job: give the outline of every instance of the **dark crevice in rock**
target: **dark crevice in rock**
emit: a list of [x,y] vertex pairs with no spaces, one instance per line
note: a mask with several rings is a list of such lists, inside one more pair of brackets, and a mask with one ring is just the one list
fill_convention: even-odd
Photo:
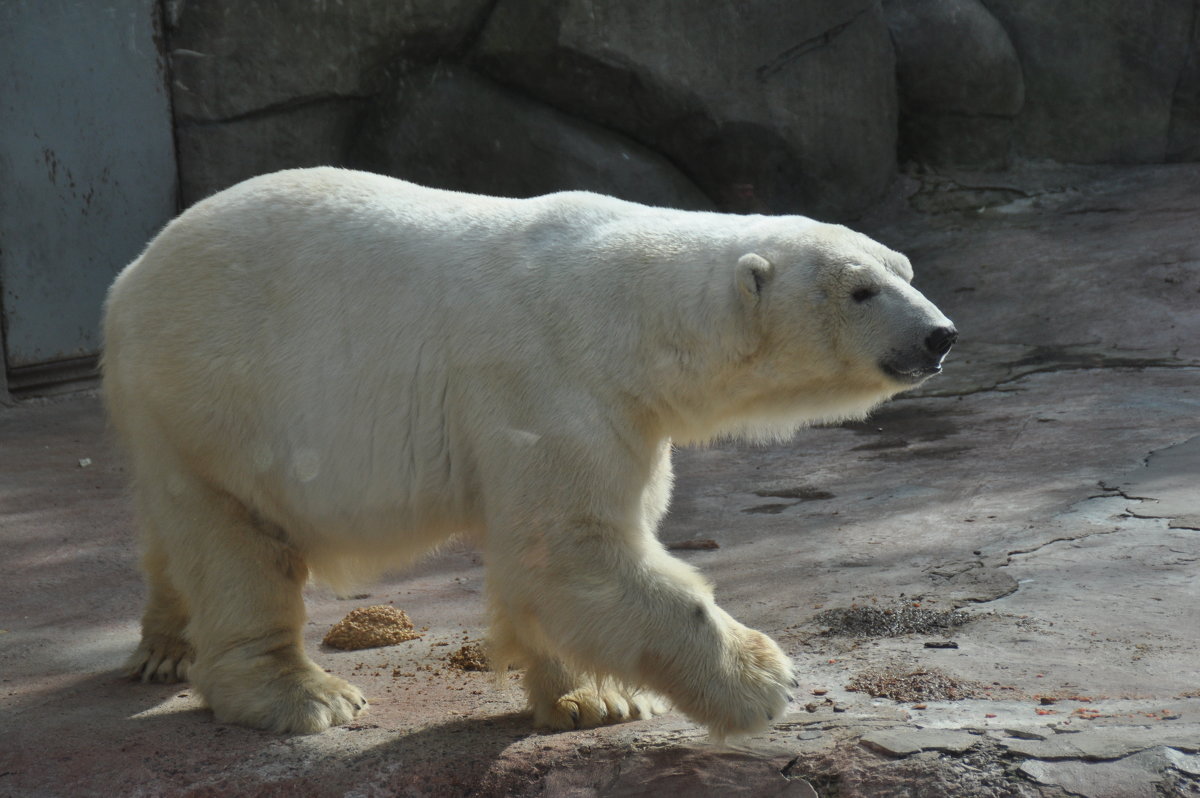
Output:
[[[1116,494],[1127,500],[1134,501],[1155,501],[1154,497],[1133,495],[1126,492],[1119,487],[1109,486],[1103,481],[1099,483],[1102,490],[1108,492],[1106,495]],[[1088,498],[1103,498],[1105,495],[1099,495]],[[1152,516],[1137,516],[1140,517],[1154,517]],[[1143,465],[1146,463],[1143,460]]]
[[[953,181],[947,181],[947,183],[934,187],[932,191],[954,191],[958,190],[979,191],[988,191],[1014,193],[1023,197],[1033,197],[1056,192],[1035,191],[1028,191],[1015,185],[974,185]],[[964,117],[969,115],[963,114]]]
[[822,33],[805,40],[783,51],[768,63],[760,66],[755,71],[756,78],[761,82],[765,82],[805,55],[828,45],[848,28],[856,22],[868,11],[870,7],[864,7],[848,20],[837,25]]
[[798,755],[787,763],[779,770],[780,774],[786,778],[791,778],[791,769],[797,765],[802,758]]
[[1168,515],[1164,514],[1146,514],[1127,509],[1128,516],[1143,520],[1162,520],[1168,522],[1168,527],[1172,529],[1180,529],[1196,531],[1200,531],[1200,526],[1189,525],[1178,523]]
[[466,63],[469,58],[470,54],[474,52],[492,16],[501,0],[490,0],[487,6],[480,13],[478,18],[465,35],[459,48],[451,54],[455,59]]
[[[955,391],[939,391],[935,389],[907,397],[900,397],[893,401],[909,399],[957,398],[995,391],[1004,392],[1011,390],[1004,387],[1018,382],[1034,375],[1064,373],[1113,369],[1199,369],[1200,364],[1188,362],[1179,363],[1171,362],[1165,359],[1128,359],[1116,358],[1111,362],[1098,362],[1091,364],[1057,364],[1036,368],[999,380],[994,383],[967,390]],[[1013,363],[1005,365],[1014,366],[1019,364]]]
[[1188,161],[1200,157],[1200,145],[1193,143],[1189,146],[1188,141],[1195,138],[1192,134],[1200,121],[1200,0],[1193,1],[1189,40],[1191,48],[1180,69],[1171,96],[1167,128],[1166,161]]
[[1011,565],[1013,557],[1032,554],[1036,553],[1049,546],[1062,542],[1073,542],[1100,535],[1110,535],[1123,531],[1119,528],[1114,528],[1109,530],[1084,532],[1076,535],[1058,537],[1028,548],[1006,551],[1007,561],[998,567],[1002,568]]
[[296,97],[229,117],[217,119],[208,119],[184,118],[176,121],[179,128],[202,128],[265,118],[290,111],[314,106],[341,103],[362,103],[371,99],[373,95],[369,94],[356,95],[321,94]]

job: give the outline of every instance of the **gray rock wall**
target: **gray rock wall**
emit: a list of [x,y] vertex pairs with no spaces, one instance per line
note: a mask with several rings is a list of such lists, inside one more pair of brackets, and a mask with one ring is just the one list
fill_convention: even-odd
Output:
[[1014,125],[1025,104],[1025,84],[1020,59],[1006,30],[979,0],[884,0],[884,11],[896,50],[898,91],[901,103],[900,158],[940,165],[964,165],[988,169],[1003,168],[1008,162]]
[[1026,100],[1014,132],[1014,150],[1023,156],[1077,163],[1152,163],[1166,160],[1174,96],[1188,57],[1198,4],[1193,0],[982,0],[1010,35],[1025,76]]
[[830,219],[851,219],[880,198],[901,162],[995,170],[1021,158],[1080,163],[1200,160],[1200,0],[627,0],[165,0],[182,196],[186,205],[251,175],[292,166],[335,164],[371,169],[431,185],[519,197],[576,187],[656,204],[744,212],[797,212]]
[[707,0],[665,0],[598,3],[591,0],[500,0],[485,28],[472,60],[482,69],[546,103],[616,129],[665,154],[723,208],[741,211],[765,210],[845,216],[877,199],[889,183],[895,164],[896,108],[893,53],[879,4],[870,0]]

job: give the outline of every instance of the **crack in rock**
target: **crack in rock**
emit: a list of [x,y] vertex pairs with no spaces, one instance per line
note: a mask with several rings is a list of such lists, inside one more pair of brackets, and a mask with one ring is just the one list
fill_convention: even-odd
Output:
[[1143,467],[1127,474],[1118,486],[1113,487],[1100,483],[1105,490],[1114,490],[1127,500],[1140,502],[1137,508],[1127,507],[1128,514],[1141,518],[1166,519],[1171,528],[1200,530],[1200,434],[1171,446],[1149,452]]
[[956,347],[959,363],[951,363],[946,372],[935,380],[907,394],[907,398],[955,398],[993,391],[1003,392],[1007,387],[1032,375],[1111,369],[1200,369],[1200,363],[1178,359],[1172,356],[1139,356],[1127,355],[1089,345],[1033,346],[1018,344],[967,344]]
[[1054,538],[1026,549],[1017,549],[1006,552],[1007,561],[999,567],[1006,567],[1012,564],[1013,557],[1032,554],[1039,552],[1043,549],[1056,543],[1080,541],[1093,536],[1110,535],[1122,531],[1119,527],[1106,530],[1098,530],[1083,532],[1079,534]]
[[292,97],[285,100],[220,118],[184,118],[178,123],[180,127],[193,128],[207,128],[267,118],[297,110],[325,105],[343,103],[363,103],[369,100],[372,95],[367,93],[358,94],[348,93],[316,93],[307,95]]
[[782,71],[792,63],[807,54],[828,45],[843,32],[870,10],[869,6],[860,10],[850,19],[827,30],[822,33],[805,40],[785,50],[769,62],[757,68],[755,73],[758,80],[764,82]]
[[[1113,361],[1088,364],[1080,363],[1059,363],[1031,369],[996,381],[990,385],[984,385],[971,389],[953,392],[944,392],[933,390],[913,393],[913,397],[945,398],[965,396],[992,391],[1003,391],[1005,386],[1035,375],[1123,368],[1152,369],[1189,369],[1200,368],[1200,364],[1188,362],[1171,362],[1166,359],[1114,359]],[[1020,367],[1020,363],[1003,364],[1012,368]]]

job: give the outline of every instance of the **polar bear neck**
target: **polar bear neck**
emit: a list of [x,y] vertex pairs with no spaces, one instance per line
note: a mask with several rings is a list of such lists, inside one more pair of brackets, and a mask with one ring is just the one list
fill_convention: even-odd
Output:
[[[736,383],[737,366],[753,353],[756,343],[739,309],[732,273],[742,245],[729,230],[729,216],[643,207],[591,195],[555,195],[559,202],[552,216],[531,224],[524,249],[527,269],[540,272],[543,278],[521,301],[542,326],[546,343],[555,351],[557,361],[572,369],[595,390],[613,397],[624,396],[628,412],[640,418],[650,438],[675,437],[689,429],[711,426],[700,417],[722,412],[713,405],[717,395]],[[584,213],[586,224],[562,207],[564,199],[568,208]]]
[[827,367],[790,375],[784,382],[771,377],[764,348],[773,344],[746,312],[734,281],[734,268],[740,257],[782,231],[789,236],[818,223],[796,217],[744,217],[649,208],[593,195],[553,195],[552,210],[529,226],[522,250],[529,269],[543,273],[535,289],[523,298],[531,317],[541,316],[546,338],[561,363],[575,365],[580,378],[639,423],[648,439],[698,443],[729,436],[759,440],[787,437],[803,424],[861,416],[890,393],[875,374],[835,391],[829,388]]

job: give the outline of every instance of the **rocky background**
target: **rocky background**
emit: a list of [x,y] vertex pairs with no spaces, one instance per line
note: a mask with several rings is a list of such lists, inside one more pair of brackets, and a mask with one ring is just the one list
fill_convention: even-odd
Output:
[[853,219],[881,198],[900,168],[1000,170],[1026,160],[1070,163],[1153,163],[1200,160],[1200,0],[487,0],[168,0],[165,11],[183,205],[253,175],[294,166],[332,164],[368,169],[435,186],[516,197],[578,187],[654,204],[742,212],[801,213],[832,220]]

